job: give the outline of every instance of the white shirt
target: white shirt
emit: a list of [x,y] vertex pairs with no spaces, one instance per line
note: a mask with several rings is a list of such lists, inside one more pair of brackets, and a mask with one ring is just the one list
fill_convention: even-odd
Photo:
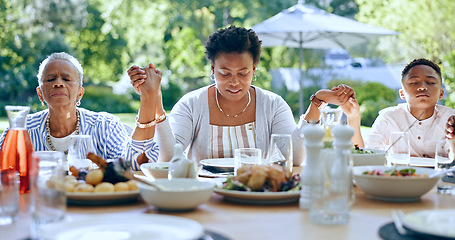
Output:
[[[446,106],[436,105],[434,113],[430,118],[416,122],[413,127],[409,130],[411,156],[420,157],[434,158],[435,154],[436,141],[445,138],[445,126],[447,121],[450,116],[455,115],[455,110]],[[365,147],[368,148],[374,148],[380,146],[389,146],[389,137],[391,132],[405,132],[416,119],[410,112],[407,102],[393,107],[386,108],[380,111],[379,114],[372,127],[370,135],[366,136]],[[445,148],[448,152],[449,147],[447,146]]]

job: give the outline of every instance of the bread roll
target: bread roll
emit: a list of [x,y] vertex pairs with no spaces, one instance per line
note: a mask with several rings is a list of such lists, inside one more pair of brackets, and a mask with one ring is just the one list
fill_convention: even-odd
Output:
[[129,189],[129,191],[135,191],[139,190],[138,185],[137,187],[137,182],[134,180],[130,180],[125,183],[128,185]]
[[125,182],[119,182],[114,185],[115,191],[116,192],[120,192],[129,191],[129,187],[127,183]]
[[94,191],[94,187],[93,186],[89,184],[84,183],[82,184],[77,185],[75,189],[74,188],[74,192],[92,192]]
[[104,175],[102,171],[103,170],[97,169],[88,172],[85,178],[85,180],[88,184],[97,185],[102,182]]
[[94,191],[95,192],[114,192],[115,189],[113,184],[111,183],[106,182],[102,182],[95,186]]

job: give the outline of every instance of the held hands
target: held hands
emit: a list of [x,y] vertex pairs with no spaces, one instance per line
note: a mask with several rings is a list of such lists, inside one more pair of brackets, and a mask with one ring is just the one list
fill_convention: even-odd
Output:
[[355,91],[350,87],[344,84],[341,84],[335,87],[334,87],[330,90],[320,90],[316,93],[316,97],[324,102],[336,105],[340,105],[340,106],[346,103],[352,96],[355,100]]
[[162,74],[161,70],[156,69],[154,64],[150,62],[149,67],[144,67],[142,68],[136,65],[131,66],[127,71],[130,78],[131,84],[137,93],[139,94],[152,91],[160,91],[160,85]]

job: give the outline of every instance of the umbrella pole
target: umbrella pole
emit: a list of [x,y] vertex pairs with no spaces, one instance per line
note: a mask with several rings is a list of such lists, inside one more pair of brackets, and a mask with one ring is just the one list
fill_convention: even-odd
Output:
[[303,114],[304,109],[303,100],[304,96],[303,91],[303,71],[302,67],[303,63],[303,47],[302,32],[300,32],[299,35],[299,68],[300,72],[299,87],[299,116]]

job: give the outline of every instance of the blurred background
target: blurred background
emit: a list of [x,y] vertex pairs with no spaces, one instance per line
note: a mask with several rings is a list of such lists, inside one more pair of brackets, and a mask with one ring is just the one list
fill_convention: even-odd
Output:
[[[126,71],[133,64],[145,66],[152,61],[163,73],[162,89],[165,109],[169,111],[182,95],[194,89],[210,84],[210,64],[204,59],[204,43],[213,32],[220,28],[233,25],[249,28],[293,5],[297,4],[297,0],[234,0],[228,1],[214,0],[36,0],[0,0],[0,132],[8,125],[4,109],[5,105],[30,105],[33,113],[43,109],[36,95],[37,80],[36,76],[39,63],[52,52],[65,51],[77,57],[84,68],[84,81],[85,93],[80,106],[91,110],[115,113],[122,121],[133,124],[139,104],[139,97],[130,86]],[[302,67],[305,71],[304,80],[304,110],[309,103],[308,96],[321,88],[329,88],[344,82],[354,88],[361,106],[363,126],[370,127],[381,108],[397,104],[401,70],[411,59],[424,57],[437,62],[442,68],[447,97],[440,103],[451,107],[455,107],[455,96],[452,90],[455,86],[455,16],[452,11],[455,7],[454,0],[305,0],[305,4],[323,9],[331,13],[400,32],[397,36],[382,37],[348,49],[304,49],[303,53],[306,60]],[[283,47],[263,48],[256,85],[280,94],[290,105],[297,120],[299,111],[298,90],[295,85],[299,75],[299,49]]]

